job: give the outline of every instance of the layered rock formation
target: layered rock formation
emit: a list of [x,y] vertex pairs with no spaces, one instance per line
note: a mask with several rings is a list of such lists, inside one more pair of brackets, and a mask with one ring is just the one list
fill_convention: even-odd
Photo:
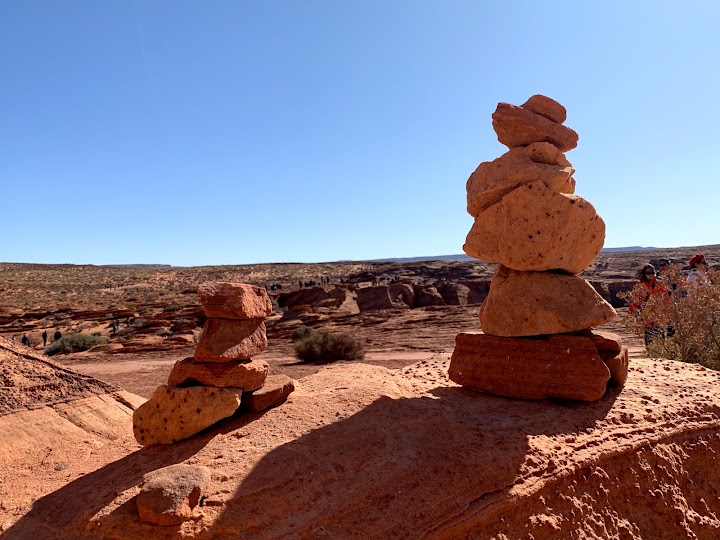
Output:
[[[616,317],[615,309],[587,281],[578,277],[595,259],[604,244],[605,224],[589,202],[575,194],[574,169],[563,153],[577,146],[578,134],[562,124],[567,116],[564,107],[550,98],[536,94],[521,107],[500,102],[493,116],[493,126],[500,142],[509,147],[509,151],[494,161],[481,164],[467,181],[467,210],[475,219],[463,249],[471,257],[499,264],[479,313],[483,334],[458,334],[450,370],[450,379],[469,388],[510,397],[533,399],[552,397],[591,401],[598,399],[604,394],[608,381],[623,385],[627,371],[627,350],[616,335],[608,338],[588,331]],[[582,332],[578,335],[562,336],[571,332]]]
[[[159,387],[148,401],[136,410],[133,416],[134,435],[141,445],[170,444],[188,438],[219,421],[232,415],[246,402],[245,410],[259,411],[282,401],[295,389],[292,380],[282,375],[274,376],[270,384],[266,385],[269,367],[266,362],[251,358],[267,349],[267,340],[264,319],[272,313],[272,306],[265,289],[246,284],[223,282],[210,282],[198,286],[198,294],[207,318],[202,336],[193,357],[177,361],[169,376],[167,385]],[[264,388],[258,399],[252,394]]]

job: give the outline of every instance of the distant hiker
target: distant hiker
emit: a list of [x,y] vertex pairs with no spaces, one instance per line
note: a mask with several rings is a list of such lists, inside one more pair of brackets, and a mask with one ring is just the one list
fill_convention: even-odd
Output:
[[709,279],[706,273],[708,266],[704,254],[700,253],[696,253],[689,261],[691,269],[686,281],[694,286],[696,286],[702,283],[708,283]]
[[23,345],[28,346],[30,345],[30,341],[26,335],[23,335],[21,341]]
[[53,341],[57,341],[61,339],[62,338],[62,334],[59,329],[60,328],[57,328],[53,335]]
[[45,347],[47,342],[48,334],[46,330],[44,330],[42,334],[43,344],[44,348]]
[[[642,311],[649,299],[656,295],[664,295],[666,299],[669,295],[667,290],[661,281],[657,279],[655,267],[651,264],[646,264],[638,271],[638,276],[644,295],[643,299],[635,302],[629,306],[629,315]],[[658,325],[656,321],[646,320],[644,323],[644,340],[646,347],[653,341],[660,338],[664,338],[664,330]]]

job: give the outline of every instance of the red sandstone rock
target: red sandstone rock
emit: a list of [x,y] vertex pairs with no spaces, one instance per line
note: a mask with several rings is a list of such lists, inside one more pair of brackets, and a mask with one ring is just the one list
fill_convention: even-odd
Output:
[[578,277],[547,272],[525,272],[515,271],[501,265],[492,280],[489,293],[480,310],[481,327],[486,334],[510,337],[554,334],[577,331],[601,325],[614,319],[617,313],[605,300],[601,298],[587,281]]
[[627,379],[629,367],[629,352],[627,347],[622,347],[619,352],[609,351],[599,351],[600,356],[610,371],[612,384],[619,386],[624,386]]
[[602,248],[605,237],[605,224],[591,204],[579,196],[562,194],[548,188],[540,181],[522,185],[503,197],[500,201],[478,215],[466,239],[463,249],[469,256],[489,262],[500,263],[512,269],[523,271],[539,271],[560,269],[575,275],[580,274],[595,258]]
[[168,385],[177,387],[201,385],[216,387],[230,387],[240,389],[244,392],[255,390],[262,387],[269,369],[267,362],[260,360],[245,360],[222,362],[197,362],[192,357],[177,361],[168,378]]
[[193,510],[197,506],[211,479],[211,470],[207,467],[182,464],[177,464],[152,471],[144,475],[142,489],[135,499],[141,521],[162,526],[176,525],[193,517]]
[[603,397],[611,373],[598,354],[596,347],[590,339],[578,336],[568,336],[558,335],[541,338],[509,338],[492,336],[480,333],[459,333],[449,368],[449,376],[452,381],[474,390],[513,398],[530,399],[561,398],[585,401],[593,401]]
[[203,334],[194,353],[195,360],[202,362],[222,362],[246,359],[263,352],[267,347],[266,327],[262,319],[248,319],[242,320],[220,319],[208,319],[204,325]]
[[190,437],[221,420],[232,415],[240,405],[242,392],[238,389],[197,386],[185,388],[177,388],[169,386],[159,386],[149,400],[134,411],[133,418],[133,432],[138,443],[144,446],[160,444],[171,444]]
[[356,289],[359,309],[362,312],[381,309],[402,308],[412,307],[412,305],[409,306],[403,302],[400,295],[395,295],[394,301],[391,296],[389,286],[385,285],[380,286],[364,287]]
[[202,305],[208,317],[214,318],[237,319],[257,319],[269,316],[272,312],[272,305],[265,289],[248,284],[225,282],[207,282],[199,285],[197,291]]
[[557,192],[572,194],[575,189],[575,181],[572,177],[574,170],[570,163],[556,147],[546,142],[539,142],[526,147],[513,148],[494,161],[481,163],[469,178],[466,184],[467,198],[467,212],[474,216],[496,203],[504,196],[519,186],[533,182],[541,182]]
[[566,119],[566,110],[564,106],[552,99],[542,95],[534,95],[529,98],[521,107],[541,115],[557,123],[562,124]]
[[592,340],[598,350],[617,353],[622,350],[622,338],[618,335],[614,333],[595,329],[574,332],[570,335],[577,335],[582,337],[586,337]]
[[526,146],[535,142],[549,142],[556,146],[563,152],[567,152],[577,146],[578,136],[576,132],[569,128],[529,110],[506,103],[499,103],[495,112],[492,116],[493,127],[498,137],[499,142],[511,148],[522,146]]
[[252,392],[243,393],[241,407],[244,410],[257,412],[267,409],[284,401],[295,388],[294,381],[288,376],[279,374],[268,376],[263,387]]

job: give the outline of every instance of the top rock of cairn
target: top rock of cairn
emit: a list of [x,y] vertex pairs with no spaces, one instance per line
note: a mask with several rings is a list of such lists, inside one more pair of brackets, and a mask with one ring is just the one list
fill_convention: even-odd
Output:
[[534,95],[521,106],[517,106],[500,102],[492,116],[492,124],[500,142],[510,148],[526,146],[536,142],[550,142],[563,153],[577,147],[578,135],[574,130],[562,125],[566,117],[566,110],[561,104],[547,97],[540,95]]
[[197,290],[200,301],[206,314],[210,318],[237,319],[258,319],[268,317],[272,312],[272,304],[265,289],[247,284],[227,282],[207,282],[199,285]]

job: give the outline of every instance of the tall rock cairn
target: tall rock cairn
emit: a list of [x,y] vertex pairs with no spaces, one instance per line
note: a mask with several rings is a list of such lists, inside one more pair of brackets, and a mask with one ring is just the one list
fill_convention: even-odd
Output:
[[449,370],[450,379],[470,389],[514,398],[541,399],[550,397],[592,401],[604,396],[608,382],[624,385],[628,367],[628,352],[617,335],[591,330],[615,318],[616,312],[587,281],[577,276],[586,269],[602,249],[606,225],[589,202],[575,194],[574,168],[563,154],[577,146],[578,133],[563,125],[567,112],[560,103],[541,95],[534,95],[520,107],[500,102],[491,120],[498,140],[510,150],[493,161],[481,163],[467,181],[467,210],[475,219],[463,248],[469,256],[499,265],[491,283],[489,293],[480,310],[480,325],[483,332],[458,334]]
[[269,367],[266,361],[251,358],[268,348],[264,319],[272,313],[272,305],[265,289],[246,284],[223,282],[212,282],[198,285],[198,294],[207,317],[202,336],[193,357],[177,361],[169,376],[167,385],[158,387],[150,399],[133,413],[134,438],[143,446],[173,443],[187,438],[225,418],[235,414],[237,410],[259,411],[283,401],[295,388],[292,379],[283,375],[268,375]]

